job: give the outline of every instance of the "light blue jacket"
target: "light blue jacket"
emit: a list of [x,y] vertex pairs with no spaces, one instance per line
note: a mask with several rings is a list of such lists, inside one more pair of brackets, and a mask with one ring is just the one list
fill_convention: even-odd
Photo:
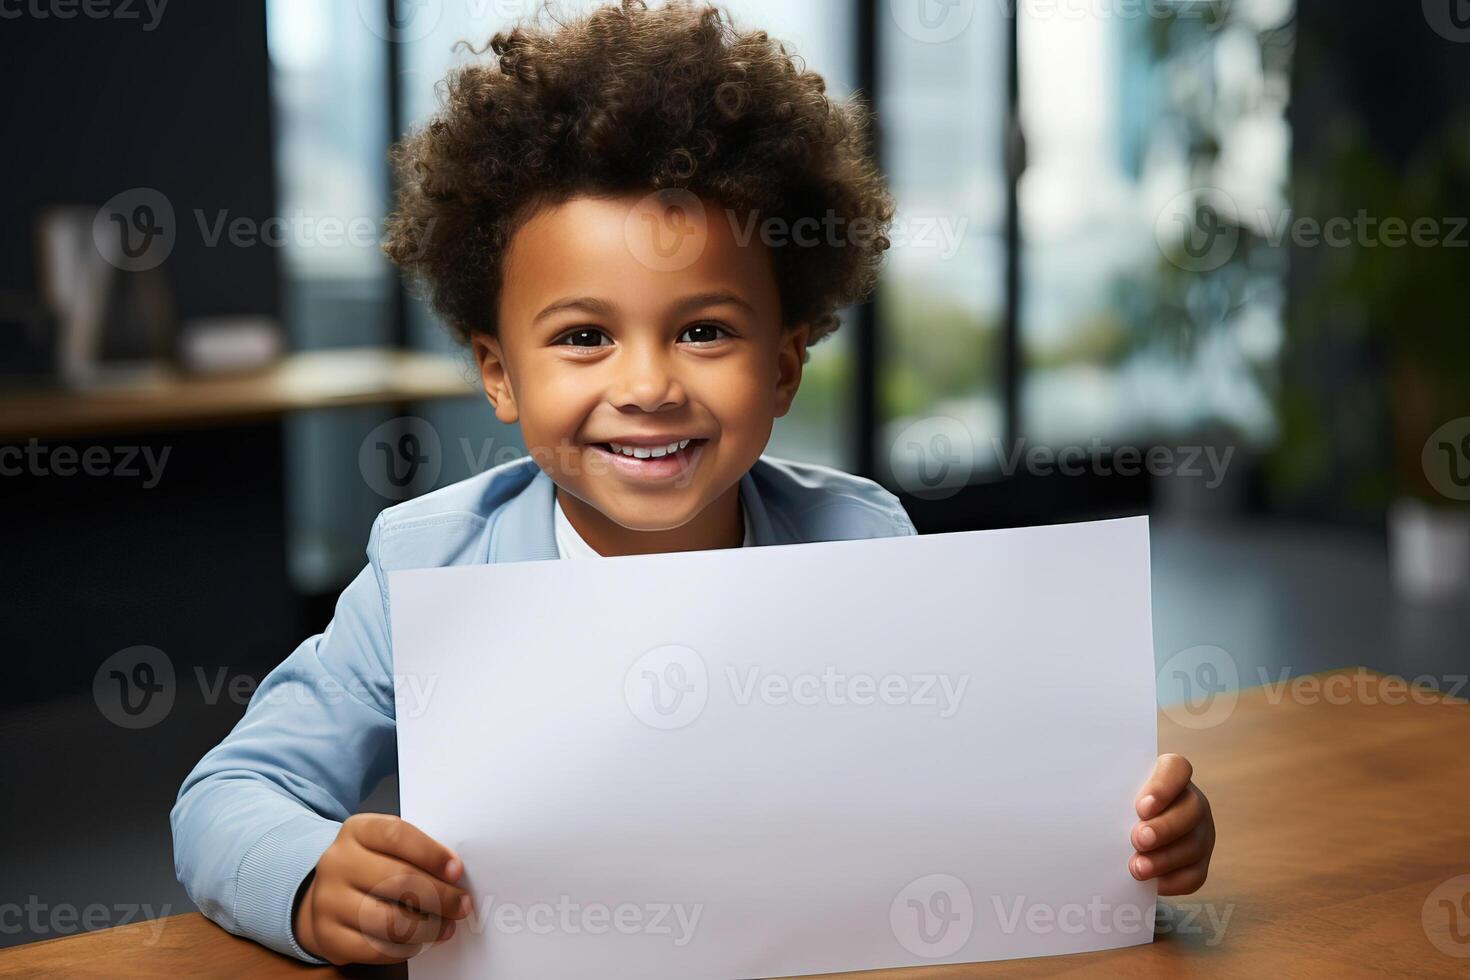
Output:
[[[382,512],[374,524],[367,547],[368,565],[343,592],[327,630],[306,640],[261,683],[235,729],[200,761],[184,782],[171,815],[177,876],[202,913],[224,928],[301,959],[320,963],[300,948],[291,929],[294,895],[344,821],[383,777],[397,770],[387,573],[394,570],[558,558],[553,525],[554,483],[527,456]],[[915,534],[913,526],[896,498],[873,482],[824,467],[762,457],[739,481],[755,546]]]

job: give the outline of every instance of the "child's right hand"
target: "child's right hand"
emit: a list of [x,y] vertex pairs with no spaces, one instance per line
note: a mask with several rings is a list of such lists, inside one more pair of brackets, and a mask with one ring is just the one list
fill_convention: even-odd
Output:
[[453,852],[401,818],[383,814],[360,814],[347,818],[334,842],[322,855],[294,913],[293,928],[297,942],[307,952],[336,965],[352,963],[376,964],[400,962],[417,954],[426,944],[448,940],[455,932],[454,922],[471,913],[469,893],[453,884],[463,876],[463,864]]

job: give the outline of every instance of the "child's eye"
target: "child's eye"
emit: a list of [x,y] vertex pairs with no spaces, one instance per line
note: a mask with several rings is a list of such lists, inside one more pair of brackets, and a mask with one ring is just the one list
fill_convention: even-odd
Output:
[[580,328],[562,336],[556,341],[556,345],[561,345],[587,348],[603,346],[602,341],[611,339],[600,330],[595,328]]
[[681,342],[696,343],[706,343],[715,341],[730,334],[723,326],[713,322],[701,322],[686,328],[679,338]]

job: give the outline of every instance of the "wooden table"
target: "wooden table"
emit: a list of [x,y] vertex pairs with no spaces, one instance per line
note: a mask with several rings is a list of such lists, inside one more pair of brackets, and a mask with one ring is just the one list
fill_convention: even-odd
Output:
[[[1470,896],[1463,890],[1448,896],[1460,905],[1460,941],[1450,931],[1450,912],[1427,899],[1447,880],[1470,873],[1470,708],[1423,692],[1407,696],[1402,682],[1360,669],[1313,674],[1298,691],[1256,687],[1242,693],[1232,714],[1217,726],[1191,731],[1160,715],[1160,749],[1183,753],[1195,763],[1199,783],[1211,798],[1220,836],[1209,882],[1197,895],[1167,900],[1179,913],[1202,907],[1206,912],[1187,930],[1182,915],[1150,945],[1073,956],[843,975],[871,980],[939,980],[990,976],[1159,977],[1470,976],[1470,958]],[[283,976],[314,970],[318,976],[403,976],[403,969],[314,969],[229,935],[194,913],[165,919],[150,945],[157,924],[142,923],[20,947],[0,954],[0,977],[64,976]],[[1212,926],[1228,913],[1223,931]]]
[[0,442],[102,435],[125,431],[150,431],[271,418],[298,410],[401,403],[476,395],[479,383],[468,378],[469,369],[458,361],[441,355],[385,348],[356,348],[294,353],[259,371],[228,377],[196,377],[169,375],[126,383],[117,382],[86,388],[14,392],[0,395]]

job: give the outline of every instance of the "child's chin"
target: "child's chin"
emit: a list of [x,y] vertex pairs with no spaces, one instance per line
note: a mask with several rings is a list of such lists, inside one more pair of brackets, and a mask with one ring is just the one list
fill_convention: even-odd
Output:
[[660,493],[639,494],[646,499],[633,501],[623,499],[598,501],[597,506],[602,513],[619,525],[629,530],[644,532],[657,532],[674,530],[685,525],[699,513],[700,506],[688,488],[681,490],[668,488]]

